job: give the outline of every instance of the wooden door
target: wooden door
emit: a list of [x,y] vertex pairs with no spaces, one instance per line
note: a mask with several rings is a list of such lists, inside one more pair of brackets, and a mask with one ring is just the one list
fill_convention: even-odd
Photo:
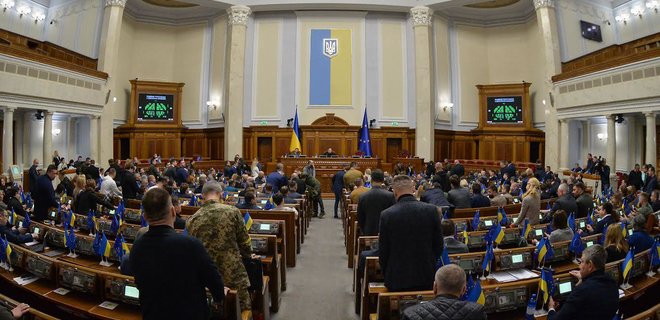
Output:
[[386,162],[391,163],[392,163],[392,158],[399,157],[401,153],[402,149],[402,139],[400,138],[387,138],[387,147]]
[[263,162],[271,161],[272,157],[273,148],[272,137],[258,137],[257,140],[257,155],[260,161],[265,161]]

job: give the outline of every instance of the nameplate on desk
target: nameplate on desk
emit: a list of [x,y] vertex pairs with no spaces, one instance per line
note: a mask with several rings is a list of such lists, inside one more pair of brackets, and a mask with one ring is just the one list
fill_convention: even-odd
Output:
[[69,293],[71,291],[65,288],[59,288],[55,290],[53,290],[53,292],[58,294],[61,295],[65,295]]

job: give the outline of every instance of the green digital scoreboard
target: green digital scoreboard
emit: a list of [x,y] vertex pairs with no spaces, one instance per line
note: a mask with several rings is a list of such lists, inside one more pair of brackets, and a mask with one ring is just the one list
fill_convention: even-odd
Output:
[[174,95],[170,94],[158,94],[140,93],[138,96],[138,102],[137,119],[143,121],[172,121],[174,118]]
[[489,96],[491,97],[487,97],[487,123],[492,124],[519,124],[523,123],[522,96],[495,97]]

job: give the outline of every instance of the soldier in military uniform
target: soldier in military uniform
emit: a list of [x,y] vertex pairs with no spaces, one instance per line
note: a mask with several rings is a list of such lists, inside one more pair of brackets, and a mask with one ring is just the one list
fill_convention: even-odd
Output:
[[[321,185],[319,181],[314,177],[310,175],[304,173],[300,176],[305,182],[305,184],[310,192],[310,196],[313,203],[314,212],[313,216],[316,217],[322,218],[325,216],[325,212],[323,203],[321,195]],[[321,211],[319,215],[319,206]]]
[[240,304],[242,310],[251,310],[251,303],[248,288],[250,283],[242,258],[251,258],[251,245],[241,212],[235,207],[220,203],[222,189],[221,185],[214,181],[206,183],[201,191],[205,200],[201,208],[187,220],[186,225],[189,234],[201,240],[218,268],[227,287],[237,290]]

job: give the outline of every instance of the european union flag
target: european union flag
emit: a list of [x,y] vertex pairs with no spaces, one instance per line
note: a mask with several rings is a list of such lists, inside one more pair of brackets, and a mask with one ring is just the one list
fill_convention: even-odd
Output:
[[657,268],[660,264],[660,243],[658,239],[656,238],[652,247],[651,246],[650,255],[650,263],[653,268]]
[[475,213],[472,223],[472,229],[473,231],[477,231],[479,227],[480,217],[480,212],[478,209]]
[[553,271],[551,269],[547,268],[543,268],[541,273],[541,277],[539,287],[542,292],[543,290],[543,300],[544,304],[547,303],[549,297],[551,296],[553,287],[554,287],[553,275]]
[[493,248],[492,244],[488,245],[486,251],[482,265],[482,269],[485,273],[486,271],[490,273],[491,271],[492,260],[494,259],[494,255]]
[[111,223],[110,232],[113,234],[117,234],[117,233],[119,229],[119,222],[117,216],[117,214],[115,214],[114,216],[113,214],[113,219]]
[[573,211],[569,216],[567,221],[568,225],[571,229],[571,230],[575,231],[576,229],[575,217]]
[[144,213],[142,213],[141,216],[141,227],[147,227],[149,225],[144,216]]
[[194,193],[191,197],[190,201],[189,202],[189,206],[197,206],[197,198],[195,194]]
[[443,210],[443,219],[447,220],[450,219],[449,215],[449,211],[450,210],[447,209]]
[[443,249],[442,255],[441,258],[442,266],[448,265],[452,263],[451,262],[450,259],[448,255],[448,251],[446,247],[446,245]]
[[25,214],[23,222],[23,228],[29,228],[31,221],[30,216],[28,212],[25,212]]
[[65,229],[65,238],[69,238],[67,240],[67,248],[71,250],[72,251],[74,251],[76,247],[77,239],[73,230],[69,228],[68,233]]
[[369,124],[368,120],[367,111],[365,107],[362,125],[359,136],[358,150],[363,153],[364,156],[371,157],[372,155],[370,140],[369,130],[368,125]]
[[609,225],[605,225],[602,231],[599,242],[602,245],[604,245],[604,243]]
[[474,287],[475,285],[473,278],[470,273],[467,276],[466,287],[466,291],[460,299],[462,301],[466,301],[468,298],[470,293]]
[[90,232],[90,234],[93,234],[95,232],[95,228],[94,213],[90,210],[88,211],[87,220],[87,226]]
[[264,207],[264,210],[271,210],[275,208],[276,207],[274,203],[273,204],[272,195],[267,201]]
[[627,278],[629,274],[632,269],[634,262],[634,260],[633,247],[631,247],[628,252],[621,267],[622,269],[622,277],[624,282],[627,282]]
[[551,234],[553,230],[552,226],[552,222],[551,222],[547,224],[546,231],[547,234]]
[[121,260],[121,259],[125,253],[124,250],[124,245],[125,241],[123,235],[124,234],[119,234],[115,239],[114,246],[113,248],[117,257]]
[[582,240],[578,232],[575,232],[572,240],[570,244],[569,245],[569,251],[573,252],[576,257],[582,253],[583,249],[584,249]]
[[592,225],[593,227],[594,222],[592,217],[593,215],[593,209],[590,209],[589,214],[587,216],[587,223],[588,225]]
[[507,225],[508,220],[507,217],[506,213],[503,207],[500,207],[498,210],[498,223],[502,225]]

